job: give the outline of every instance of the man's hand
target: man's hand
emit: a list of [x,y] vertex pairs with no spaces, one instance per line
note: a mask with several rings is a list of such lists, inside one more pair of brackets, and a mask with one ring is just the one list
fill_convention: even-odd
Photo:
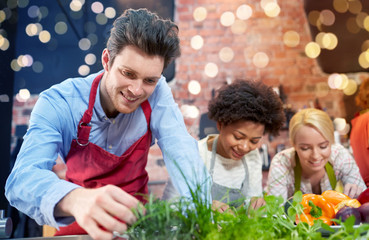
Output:
[[[94,239],[113,239],[113,232],[116,231],[122,234],[127,230],[127,224],[129,225],[133,223],[137,220],[131,209],[141,207],[143,208],[142,204],[135,198],[118,187],[112,185],[108,185],[100,188],[92,189],[78,188],[72,191],[63,198],[57,205],[55,209],[55,216],[74,216],[78,224]],[[106,230],[101,229],[102,226]]]

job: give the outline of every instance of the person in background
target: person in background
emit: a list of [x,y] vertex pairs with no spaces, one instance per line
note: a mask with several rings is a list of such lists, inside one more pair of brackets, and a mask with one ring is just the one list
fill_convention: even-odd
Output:
[[[217,91],[217,95],[209,102],[208,109],[208,114],[209,118],[215,121],[220,134],[212,134],[198,141],[198,146],[203,160],[212,178],[211,194],[213,202],[212,208],[224,213],[230,206],[238,207],[246,200],[252,208],[257,208],[261,206],[265,203],[262,197],[262,161],[259,152],[259,148],[263,137],[266,132],[272,135],[277,135],[280,128],[284,125],[285,121],[282,102],[272,88],[258,81],[253,81],[237,80],[231,84],[222,87]],[[170,180],[163,194],[163,199],[169,199],[175,196]]]
[[354,158],[359,168],[362,177],[367,187],[369,187],[369,78],[365,78],[362,82],[360,86],[359,91],[356,97],[355,96],[356,105],[363,109],[356,114],[355,118],[351,120],[352,128],[350,134],[350,144],[353,151]]
[[365,185],[359,173],[359,169],[349,151],[342,146],[334,143],[334,126],[330,117],[324,111],[313,108],[308,108],[298,111],[292,118],[289,125],[289,135],[292,147],[276,154],[272,159],[267,182],[267,194],[272,195],[281,196],[286,200],[292,196],[300,189],[303,194],[308,193],[320,194],[326,190],[335,189],[338,181],[342,181],[343,187],[343,193],[354,199],[365,189]]
[[[197,149],[197,141],[188,133],[181,113],[173,98],[171,90],[162,74],[164,70],[172,60],[180,56],[180,45],[177,26],[171,21],[162,19],[157,15],[145,9],[128,9],[116,19],[101,58],[103,70],[88,76],[68,79],[41,93],[31,115],[29,127],[14,167],[6,182],[6,196],[11,205],[35,219],[39,225],[50,225],[59,229],[57,235],[89,234],[93,239],[111,239],[118,233],[122,233],[137,219],[131,210],[146,201],[144,197],[148,192],[148,175],[145,169],[149,150],[156,140],[163,153],[166,166],[180,194],[191,198],[188,184],[201,184],[206,190],[206,185],[210,180]],[[52,170],[59,155],[66,163],[66,173],[58,176]],[[204,200],[209,199],[205,190],[203,194]]]

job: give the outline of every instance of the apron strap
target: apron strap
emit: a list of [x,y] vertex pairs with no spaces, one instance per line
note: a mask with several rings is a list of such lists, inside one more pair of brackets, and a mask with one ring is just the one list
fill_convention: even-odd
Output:
[[[294,169],[295,179],[295,193],[300,190],[301,185],[301,181],[302,169],[300,161],[297,153],[295,151],[295,159],[296,165]],[[327,173],[329,180],[331,186],[333,190],[336,188],[337,182],[336,178],[332,164],[328,161],[326,165],[325,164],[325,169]]]
[[[213,177],[214,169],[215,164],[216,152],[218,137],[220,135],[216,136],[215,137],[212,146],[212,153],[210,167],[209,172],[211,177]],[[245,177],[243,182],[241,185],[241,190],[247,185],[244,183],[248,183],[248,181],[249,175],[246,161],[245,156],[242,158],[242,162],[244,167],[245,173]]]
[[89,141],[89,135],[91,130],[91,126],[89,124],[91,120],[93,112],[93,109],[95,102],[97,91],[100,81],[104,73],[103,71],[102,73],[97,76],[94,80],[91,87],[89,98],[89,103],[88,108],[84,113],[78,125],[77,140],[76,138],[77,143],[81,146],[85,146],[88,145]]
[[328,161],[326,165],[325,166],[326,171],[332,188],[333,190],[336,189],[337,182],[336,178],[332,164]]

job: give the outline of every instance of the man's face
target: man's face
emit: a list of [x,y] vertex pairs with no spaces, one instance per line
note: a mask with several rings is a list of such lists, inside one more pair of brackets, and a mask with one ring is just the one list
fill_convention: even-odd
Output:
[[101,103],[104,110],[108,117],[114,117],[119,113],[130,113],[136,110],[153,92],[161,76],[164,65],[164,59],[159,56],[150,56],[134,46],[126,46],[115,58],[113,64],[109,63],[110,57],[107,49],[103,50],[102,60],[105,71],[101,84]]

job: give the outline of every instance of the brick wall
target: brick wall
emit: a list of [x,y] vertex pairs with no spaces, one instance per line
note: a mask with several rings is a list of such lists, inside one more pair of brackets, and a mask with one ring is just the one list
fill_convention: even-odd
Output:
[[[303,8],[303,0],[284,0],[278,2],[281,9],[279,16],[275,18],[267,17],[264,13],[259,0],[176,0],[175,21],[179,24],[182,50],[182,56],[176,61],[176,77],[171,84],[175,99],[180,106],[191,103],[197,106],[201,114],[207,111],[207,103],[211,98],[211,91],[223,85],[225,81],[239,78],[259,80],[275,88],[282,84],[287,96],[286,104],[290,105],[295,110],[308,106],[313,101],[318,98],[323,108],[333,117],[346,117],[346,113],[343,93],[339,90],[331,90],[323,95],[317,91],[319,84],[327,84],[328,75],[322,72],[315,59],[307,58],[304,52],[305,46],[311,40],[308,23]],[[253,15],[248,20],[244,20],[246,31],[242,34],[234,34],[229,27],[225,27],[220,24],[220,17],[223,12],[230,11],[234,13],[240,4],[247,4],[253,9]],[[167,171],[161,165],[161,153],[159,147],[155,146],[151,149],[147,169],[150,175],[150,180],[158,184],[151,187],[152,191],[160,197],[164,186],[159,182],[167,180]],[[13,127],[12,131],[14,135],[16,125],[26,123],[37,96],[32,96],[28,102],[22,104],[15,99],[13,114]],[[300,37],[300,43],[295,47],[287,47],[283,42],[283,33],[291,30],[296,31]],[[252,61],[253,57],[258,52],[263,52],[270,58],[267,66],[263,68],[256,68]],[[186,118],[185,121],[190,133],[197,139],[199,129],[199,118]],[[234,59],[227,63],[221,61],[217,53],[224,47],[230,47],[234,53]],[[190,80],[196,80],[200,82],[202,89],[199,95],[191,95],[187,89],[187,85]],[[204,74],[204,67],[209,61],[217,64],[219,71],[215,77],[209,77]],[[205,7],[207,11],[207,18],[201,22],[196,22],[193,17],[193,11],[198,7]],[[204,46],[198,50],[194,50],[190,44],[191,38],[196,35],[200,35],[204,40]],[[363,73],[355,73],[348,76],[358,81],[367,75]]]

